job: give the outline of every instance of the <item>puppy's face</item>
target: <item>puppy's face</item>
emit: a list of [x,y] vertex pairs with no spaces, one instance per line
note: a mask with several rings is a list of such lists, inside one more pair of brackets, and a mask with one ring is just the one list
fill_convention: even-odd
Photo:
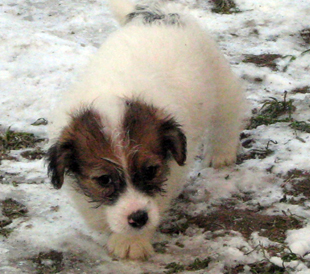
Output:
[[93,205],[95,210],[101,210],[101,206],[107,206],[106,219],[110,229],[117,233],[136,233],[148,227],[156,227],[159,221],[158,206],[154,198],[160,195],[165,195],[165,186],[168,182],[169,170],[168,162],[173,159],[180,165],[184,165],[186,158],[186,138],[179,124],[162,110],[158,109],[139,100],[128,100],[123,102],[122,114],[117,125],[111,126],[108,115],[102,115],[93,107],[82,108],[73,114],[69,123],[62,131],[57,142],[49,149],[47,158],[49,175],[51,176],[52,184],[57,188],[61,188],[65,174],[74,177],[77,191],[82,192]]

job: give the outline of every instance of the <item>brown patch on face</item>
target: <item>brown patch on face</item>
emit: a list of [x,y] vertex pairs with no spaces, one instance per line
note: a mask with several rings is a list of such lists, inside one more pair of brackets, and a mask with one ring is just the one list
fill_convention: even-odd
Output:
[[91,108],[87,108],[74,113],[71,117],[71,121],[67,127],[62,132],[58,142],[50,148],[48,152],[49,172],[52,178],[53,185],[59,189],[62,185],[65,172],[76,176],[78,185],[81,190],[95,202],[106,203],[115,200],[116,195],[125,187],[123,172],[118,159],[114,152],[111,139],[108,135],[104,133],[104,125],[98,112]]
[[126,106],[123,126],[126,133],[130,141],[130,149],[134,150],[136,147],[143,156],[144,153],[148,154],[163,155],[162,148],[160,142],[159,129],[160,131],[161,121],[158,117],[163,114],[157,109],[144,103],[137,101],[126,101]]
[[106,166],[109,170],[111,164],[102,159],[107,158],[114,162],[118,162],[117,158],[114,156],[111,138],[104,133],[104,126],[99,113],[92,109],[89,109],[80,111],[72,116],[72,120],[69,126],[63,132],[59,141],[65,143],[69,142],[74,144],[74,154],[79,163],[79,173],[84,176],[89,176],[93,173],[101,172],[102,165]]
[[179,165],[183,165],[186,159],[186,138],[179,124],[176,123],[174,119],[165,114],[164,111],[154,107],[139,100],[127,100],[123,123],[123,128],[128,138],[128,168],[133,184],[140,190],[150,195],[163,191],[163,183],[167,180],[168,170],[168,164],[169,156],[172,155]]
[[169,173],[168,162],[172,157],[180,165],[184,165],[186,158],[186,138],[179,124],[170,116],[163,111],[138,100],[127,100],[121,128],[117,129],[119,133],[112,137],[106,131],[104,117],[91,107],[82,109],[72,115],[69,124],[62,132],[58,141],[47,152],[48,170],[55,188],[61,188],[64,180],[64,174],[69,173],[75,177],[80,190],[94,202],[107,203],[113,202],[126,187],[125,178],[130,180],[137,189],[150,195],[164,191],[163,187]]

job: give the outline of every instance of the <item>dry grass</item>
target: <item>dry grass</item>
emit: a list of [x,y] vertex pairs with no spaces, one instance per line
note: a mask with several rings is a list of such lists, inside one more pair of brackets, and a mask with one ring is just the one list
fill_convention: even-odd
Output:
[[231,14],[241,12],[237,7],[236,3],[232,0],[212,0],[212,2],[214,6],[212,9],[212,12],[223,14]]

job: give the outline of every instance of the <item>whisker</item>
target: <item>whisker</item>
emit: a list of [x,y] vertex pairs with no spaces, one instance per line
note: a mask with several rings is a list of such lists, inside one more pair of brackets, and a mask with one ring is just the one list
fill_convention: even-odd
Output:
[[107,162],[112,164],[116,166],[120,166],[118,165],[120,164],[115,161],[109,158],[101,157],[101,159],[107,161]]

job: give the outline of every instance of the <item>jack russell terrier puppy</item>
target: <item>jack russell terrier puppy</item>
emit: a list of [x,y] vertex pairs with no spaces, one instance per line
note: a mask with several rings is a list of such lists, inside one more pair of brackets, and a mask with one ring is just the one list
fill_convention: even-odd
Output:
[[53,186],[58,189],[65,184],[77,207],[88,224],[94,229],[109,233],[107,247],[110,254],[119,258],[138,259],[148,258],[153,252],[151,241],[154,232],[159,224],[161,214],[168,208],[170,201],[180,193],[189,170],[198,152],[197,148],[203,141],[206,145],[203,153],[205,165],[217,168],[235,162],[244,107],[244,95],[240,84],[215,44],[189,13],[176,4],[158,1],[148,5],[135,5],[127,0],[110,0],[110,7],[122,27],[110,35],[92,59],[82,78],[64,97],[53,115],[50,130],[51,145],[47,153],[48,171]]

